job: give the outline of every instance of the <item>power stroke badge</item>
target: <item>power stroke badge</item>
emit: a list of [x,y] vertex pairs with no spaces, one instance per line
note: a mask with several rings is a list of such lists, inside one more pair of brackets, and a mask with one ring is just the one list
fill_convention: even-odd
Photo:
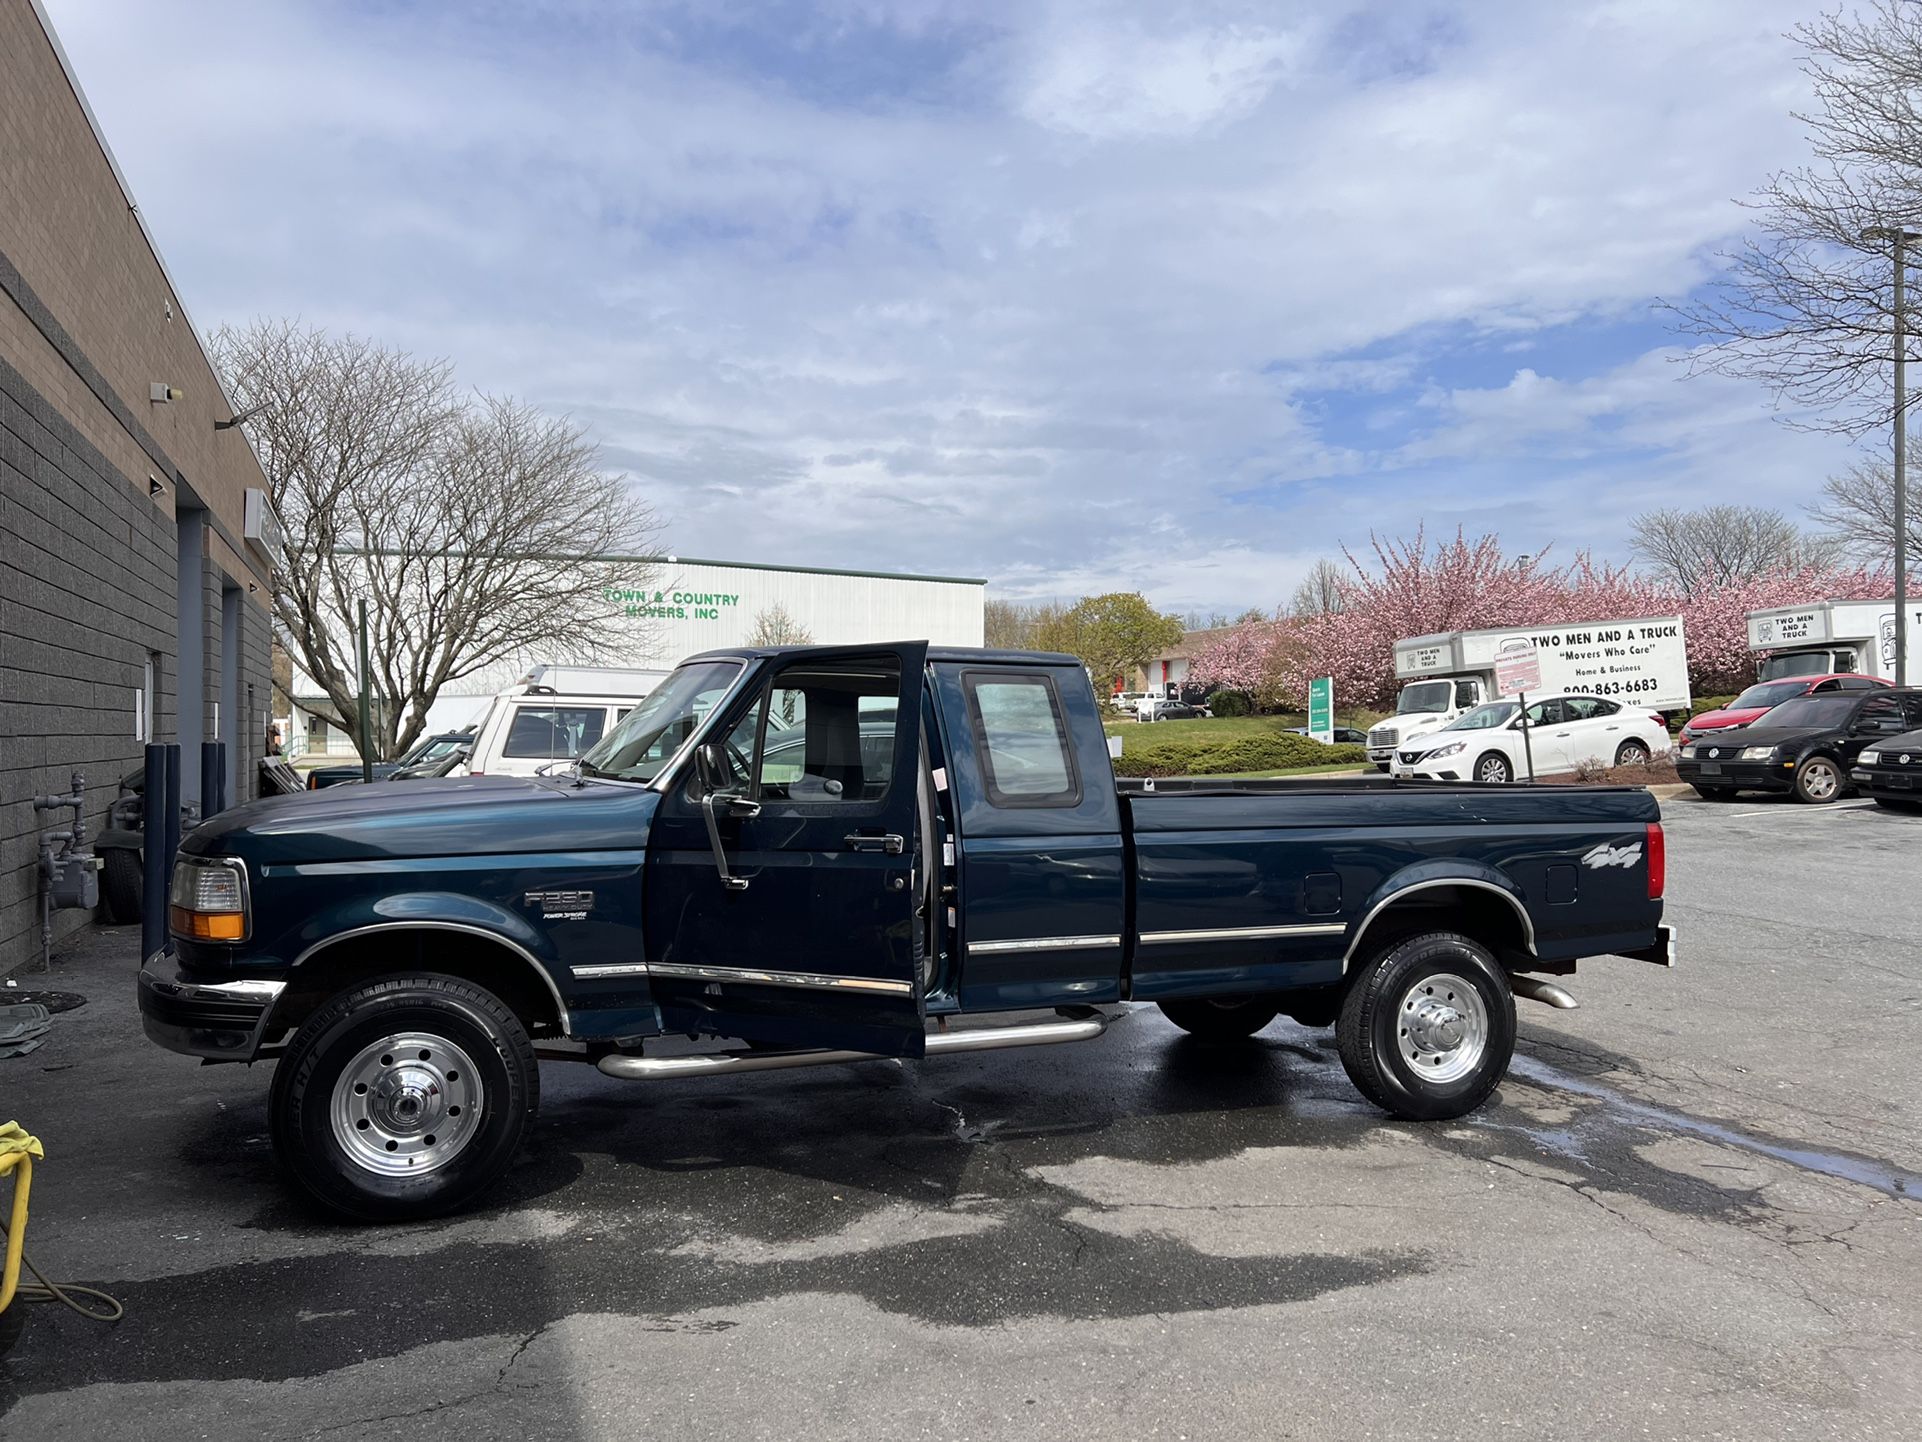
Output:
[[526,906],[539,908],[543,920],[584,920],[595,905],[595,893],[591,890],[554,890],[550,891],[532,891],[525,893],[524,899]]

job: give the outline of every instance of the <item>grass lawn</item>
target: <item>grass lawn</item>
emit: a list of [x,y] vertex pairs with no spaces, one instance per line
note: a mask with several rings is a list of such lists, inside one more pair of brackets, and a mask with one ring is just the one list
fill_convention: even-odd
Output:
[[1123,721],[1103,723],[1108,735],[1122,735],[1128,747],[1149,747],[1160,741],[1200,744],[1251,736],[1264,736],[1285,733],[1306,723],[1301,717],[1283,714],[1268,716],[1201,718],[1144,723]]
[[1338,764],[1300,767],[1241,773],[1229,773],[1219,776],[1208,776],[1208,780],[1263,779],[1319,775],[1375,775],[1375,767],[1371,764],[1359,766],[1349,763]]

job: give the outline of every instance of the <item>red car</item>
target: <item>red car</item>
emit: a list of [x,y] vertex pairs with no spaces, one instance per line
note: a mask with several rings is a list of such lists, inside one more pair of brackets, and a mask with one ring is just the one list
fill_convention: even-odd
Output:
[[1848,673],[1798,676],[1756,683],[1739,694],[1729,706],[1695,716],[1684,725],[1679,738],[1683,744],[1707,733],[1750,724],[1779,703],[1806,695],[1844,691],[1859,691],[1891,686],[1891,682],[1878,677]]

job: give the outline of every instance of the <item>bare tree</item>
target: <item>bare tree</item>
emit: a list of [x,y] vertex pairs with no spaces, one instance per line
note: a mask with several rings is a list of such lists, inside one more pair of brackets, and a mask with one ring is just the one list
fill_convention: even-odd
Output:
[[1017,602],[991,597],[985,601],[984,628],[984,644],[993,648],[1023,650],[1038,650],[1036,634],[1044,627],[1058,620],[1066,609],[1058,602]]
[[1325,557],[1318,560],[1296,588],[1288,607],[1288,614],[1301,618],[1339,614],[1345,609],[1347,589],[1352,580],[1352,573],[1331,559]]
[[[353,639],[357,604],[369,605],[369,686],[376,694],[374,749],[388,757],[415,741],[441,688],[496,661],[528,658],[550,647],[582,660],[608,657],[618,638],[634,634],[615,625],[625,610],[608,557],[653,550],[655,520],[622,476],[602,471],[596,447],[577,424],[507,398],[457,396],[447,361],[426,361],[353,335],[336,336],[289,321],[260,321],[244,328],[223,327],[212,339],[216,359],[262,463],[284,531],[285,569],[278,575],[274,603],[277,630],[296,664],[320,686],[343,718],[354,715],[358,688]],[[623,562],[619,580],[630,587],[647,579]]]
[[759,646],[811,645],[815,642],[812,633],[792,616],[783,605],[778,602],[758,612],[747,645]]
[[[1810,509],[1811,516],[1828,527],[1841,548],[1860,563],[1876,567],[1889,564],[1894,556],[1896,532],[1893,473],[1891,467],[1879,462],[1860,462],[1825,482],[1821,501]],[[1906,544],[1911,572],[1922,567],[1922,519],[1912,501],[1908,514]]]
[[1630,535],[1635,553],[1663,583],[1689,596],[1726,586],[1771,570],[1816,563],[1833,555],[1836,546],[1822,537],[1806,537],[1780,512],[1765,508],[1721,504],[1693,510],[1664,508],[1635,517]]
[[1760,232],[1725,258],[1729,273],[1701,299],[1671,307],[1683,333],[1707,342],[1690,357],[1696,368],[1760,380],[1781,398],[1821,413],[1795,423],[1857,436],[1889,423],[1891,409],[1892,289],[1889,245],[1873,233],[1922,218],[1922,7],[1913,0],[1866,0],[1860,10],[1823,16],[1794,30],[1815,95],[1816,109],[1796,116],[1807,128],[1813,163],[1773,175],[1750,201]]

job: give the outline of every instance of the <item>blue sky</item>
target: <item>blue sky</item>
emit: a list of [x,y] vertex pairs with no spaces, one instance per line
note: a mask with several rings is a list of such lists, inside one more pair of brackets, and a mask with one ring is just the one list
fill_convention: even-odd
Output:
[[1510,546],[1624,557],[1629,518],[1652,505],[1743,500],[1795,511],[1847,455],[1842,443],[1775,423],[1770,396],[1744,383],[1685,376],[1655,303],[1705,284],[1746,219],[1734,200],[1804,152],[1791,112],[1806,96],[1787,31],[1810,7],[1761,0],[1300,4],[697,3],[155,4],[46,0],[57,27],[199,324],[286,313],[454,359],[462,381],[576,414],[659,509],[671,548],[688,555],[983,575],[1014,597],[1137,587],[1170,609],[1276,605],[1316,557],[1416,528],[1496,530]]

